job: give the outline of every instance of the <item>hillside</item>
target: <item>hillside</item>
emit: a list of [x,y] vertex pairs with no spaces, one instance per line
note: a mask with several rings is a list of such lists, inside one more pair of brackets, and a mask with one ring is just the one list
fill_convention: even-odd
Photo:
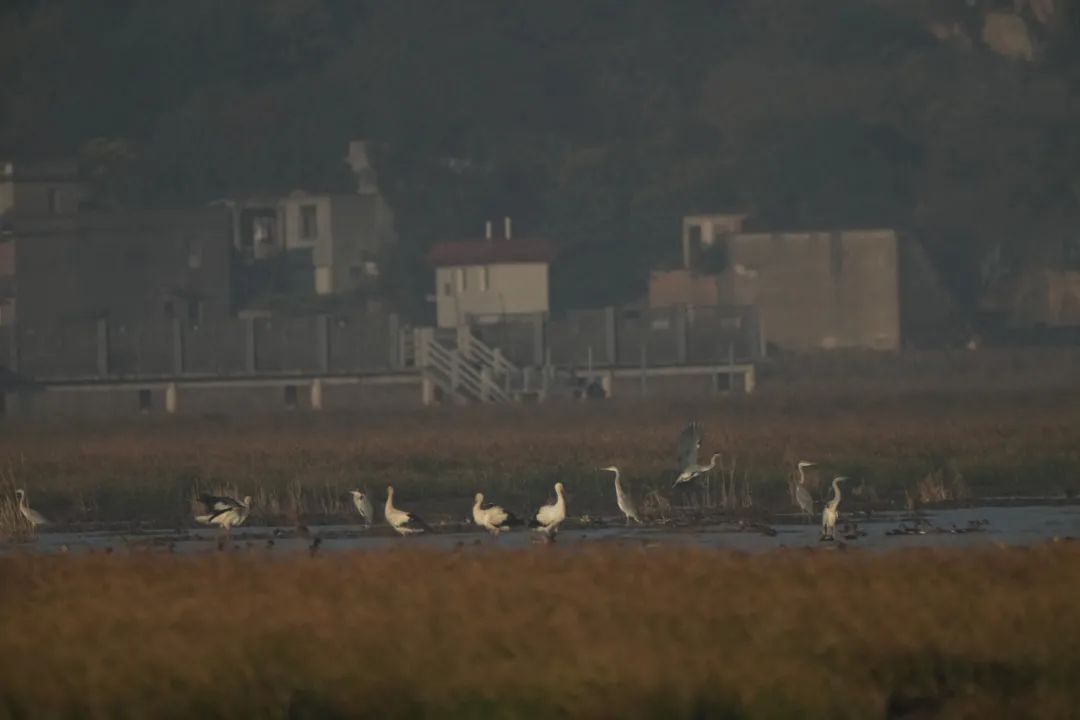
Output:
[[396,210],[403,240],[396,285],[402,298],[421,298],[430,279],[417,258],[433,240],[476,232],[487,216],[513,215],[520,232],[553,237],[567,250],[554,278],[557,304],[617,302],[640,293],[646,268],[674,250],[679,216],[690,211],[747,209],[766,227],[895,226],[921,239],[961,300],[971,304],[986,279],[989,257],[1000,265],[1060,259],[1074,241],[1080,169],[1076,83],[1080,75],[1080,7],[1065,0],[740,0],[673,3],[557,0],[541,4],[478,0],[464,9],[434,0],[387,3],[338,0],[269,0],[257,2],[121,0],[102,7],[73,0],[22,0],[11,5],[0,28],[0,155],[16,158],[79,154],[104,205],[199,203],[238,192],[344,187],[343,147],[352,136],[372,139],[382,183]]

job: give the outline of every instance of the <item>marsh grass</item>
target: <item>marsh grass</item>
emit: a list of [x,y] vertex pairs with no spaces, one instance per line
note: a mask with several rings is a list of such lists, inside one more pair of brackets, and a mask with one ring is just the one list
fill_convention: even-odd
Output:
[[931,717],[1069,717],[1080,702],[1080,614],[1075,612],[1075,590],[1080,584],[1080,551],[1065,543],[1029,549],[866,553],[795,551],[753,555],[688,549],[607,548],[445,553],[411,550],[266,559],[262,552],[201,556],[12,556],[0,558],[0,714],[15,717],[585,717],[589,718],[768,717],[849,718],[902,716],[917,711]]
[[[721,452],[725,466],[713,475],[704,504],[737,512],[792,509],[789,479],[798,458],[821,463],[807,481],[819,503],[826,497],[832,474],[845,474],[857,480],[851,502],[903,507],[906,496],[927,495],[923,503],[994,495],[1075,493],[1080,464],[1080,395],[1059,393],[961,393],[762,396],[709,403],[627,402],[418,410],[370,416],[303,415],[245,423],[208,423],[189,420],[109,427],[12,426],[0,438],[0,467],[11,467],[33,492],[35,508],[62,522],[150,520],[160,524],[191,524],[191,499],[201,490],[254,496],[253,521],[289,522],[301,517],[348,516],[353,512],[345,491],[360,486],[381,499],[388,483],[429,516],[463,513],[477,489],[520,513],[536,507],[557,480],[565,482],[576,514],[615,515],[614,492],[608,476],[595,468],[614,463],[620,466],[633,494],[642,497],[654,492],[678,507],[684,500],[671,495],[675,441],[685,421],[694,417],[705,426],[703,453]],[[920,491],[918,484],[930,475],[932,482]]]

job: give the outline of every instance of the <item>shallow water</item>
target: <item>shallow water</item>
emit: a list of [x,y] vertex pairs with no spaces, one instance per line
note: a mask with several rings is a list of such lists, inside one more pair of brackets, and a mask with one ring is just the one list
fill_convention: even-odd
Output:
[[[868,518],[854,514],[842,516],[834,543],[820,541],[820,526],[789,517],[779,518],[769,527],[777,533],[770,537],[757,529],[728,522],[677,527],[670,524],[625,527],[621,524],[581,527],[567,526],[559,533],[558,544],[621,543],[641,547],[684,545],[754,552],[783,548],[852,546],[878,550],[912,547],[963,547],[992,544],[1030,545],[1058,538],[1080,537],[1080,506],[1033,505],[932,510],[920,514],[925,534],[892,535],[903,520],[911,528],[913,517],[898,513],[880,513]],[[542,541],[536,533],[521,529],[495,539],[474,529],[457,526],[429,535],[399,538],[385,526],[329,525],[312,527],[304,536],[292,528],[249,526],[235,529],[225,549],[275,554],[309,550],[314,538],[320,538],[318,552],[367,551],[410,545],[447,549],[468,548],[521,548]],[[123,533],[112,531],[74,532],[66,531],[42,532],[29,542],[0,543],[0,552],[86,553],[97,552],[163,552],[192,553],[217,551],[220,537],[215,530],[196,530]],[[865,535],[849,539],[842,538],[841,526],[854,521]],[[953,532],[954,527],[965,531],[972,521],[988,521],[975,532]]]

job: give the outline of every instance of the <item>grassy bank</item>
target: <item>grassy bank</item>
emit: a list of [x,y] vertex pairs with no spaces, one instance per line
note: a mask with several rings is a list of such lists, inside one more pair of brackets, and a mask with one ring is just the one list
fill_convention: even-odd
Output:
[[1074,612],[1080,553],[1070,544],[1031,549],[898,553],[796,552],[751,556],[702,551],[607,549],[438,554],[410,551],[268,560],[257,555],[191,557],[170,556],[0,557],[0,716],[253,717],[888,717],[918,711],[945,717],[1066,717],[1080,702],[1080,615]]
[[29,488],[34,506],[59,520],[73,522],[141,519],[169,525],[190,523],[190,497],[197,490],[222,490],[256,497],[255,519],[308,519],[352,512],[344,491],[364,485],[380,494],[392,482],[413,508],[437,518],[465,516],[476,489],[521,511],[543,500],[556,480],[567,482],[574,513],[614,513],[610,476],[594,468],[617,462],[638,496],[669,493],[676,437],[688,418],[698,418],[705,426],[704,455],[715,449],[723,454],[723,476],[736,487],[739,504],[772,510],[788,510],[787,480],[799,458],[822,462],[821,481],[838,472],[852,476],[850,505],[903,506],[906,492],[925,502],[1009,494],[1060,495],[1074,490],[1080,471],[1080,393],[909,393],[902,395],[880,392],[842,395],[791,393],[706,404],[641,402],[419,410],[377,416],[303,415],[252,422],[194,419],[115,426],[11,426],[0,438],[0,470],[5,497],[16,484]]

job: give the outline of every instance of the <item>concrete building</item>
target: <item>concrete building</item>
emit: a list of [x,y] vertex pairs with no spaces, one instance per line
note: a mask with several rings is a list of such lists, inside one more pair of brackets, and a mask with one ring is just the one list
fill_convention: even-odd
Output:
[[61,162],[49,163],[19,164],[5,162],[0,164],[0,217],[26,216],[30,217],[66,215],[78,212],[85,197],[84,185],[79,181],[77,166],[73,163]]
[[143,322],[178,317],[196,324],[208,318],[226,317],[231,311],[230,276],[231,223],[229,213],[218,208],[187,211],[135,211],[17,219],[13,224],[9,241],[17,272],[14,281],[20,329],[57,328],[73,321],[102,318],[115,322]]
[[654,272],[650,278],[649,303],[654,308],[680,303],[691,305],[752,305],[758,307],[769,341],[783,348],[795,350],[846,348],[899,349],[901,342],[899,257],[896,232],[887,229],[826,232],[743,233],[743,214],[687,217],[683,227],[683,268]]
[[455,327],[469,322],[515,314],[546,314],[549,310],[549,267],[555,253],[549,241],[537,239],[511,239],[510,221],[507,217],[503,239],[493,239],[489,221],[484,239],[438,243],[431,250],[427,258],[435,268],[437,325],[442,328]]
[[296,191],[285,197],[254,197],[233,199],[221,202],[233,210],[234,245],[240,258],[249,265],[287,253],[293,254],[291,265],[310,274],[307,282],[290,283],[291,288],[302,287],[321,295],[345,293],[376,288],[388,253],[397,241],[392,210],[378,190],[375,174],[369,163],[366,142],[352,141],[345,160],[356,178],[356,193],[315,193]]

